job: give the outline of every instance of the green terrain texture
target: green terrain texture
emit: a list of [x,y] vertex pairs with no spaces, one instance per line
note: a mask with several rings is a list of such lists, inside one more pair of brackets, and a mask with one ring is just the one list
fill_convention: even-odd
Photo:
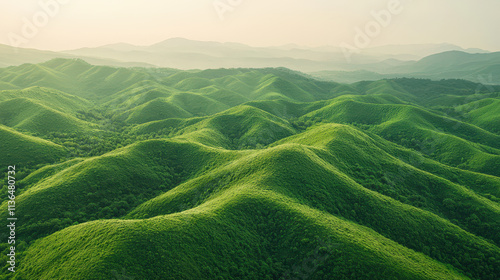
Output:
[[343,84],[319,80],[285,68],[196,70],[183,71],[165,68],[121,68],[91,65],[82,60],[54,59],[44,63],[0,68],[0,155],[1,173],[0,220],[7,220],[7,166],[16,165],[16,273],[8,272],[7,256],[10,246],[6,241],[9,233],[4,225],[1,231],[0,279],[261,279],[265,280],[326,279],[500,279],[500,87],[453,79],[437,81],[403,78]]

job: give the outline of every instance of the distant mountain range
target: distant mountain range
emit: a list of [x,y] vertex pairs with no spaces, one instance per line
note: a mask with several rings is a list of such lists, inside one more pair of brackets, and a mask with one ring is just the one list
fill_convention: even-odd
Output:
[[310,48],[292,44],[274,47],[252,47],[245,44],[196,41],[179,38],[174,38],[149,46],[138,46],[124,43],[114,44],[93,48],[84,48],[59,52],[43,51],[31,49],[17,49],[0,44],[0,67],[30,63],[40,63],[55,58],[80,58],[92,64],[125,67],[163,67],[183,69],[248,68],[283,67],[308,73],[318,78],[346,83],[387,78],[408,77],[437,79],[450,78],[459,78],[489,84],[500,84],[500,52],[493,53],[479,49],[466,49],[450,44],[389,45],[364,49],[359,54],[355,54],[348,61],[339,47],[322,47]]
[[40,63],[57,58],[79,58],[96,65],[104,65],[122,67],[132,67],[136,66],[149,67],[154,67],[155,65],[139,62],[139,63],[120,61],[108,58],[100,58],[83,56],[79,56],[57,52],[41,50],[21,48],[17,48],[10,46],[0,44],[0,67],[17,66],[26,63]]
[[500,52],[476,54],[472,54],[460,51],[449,51],[428,56],[420,60],[404,62],[388,60],[380,63],[369,65],[365,65],[359,69],[354,71],[322,71],[309,73],[317,78],[347,83],[351,83],[366,80],[375,80],[387,78],[398,78],[403,77],[422,78],[438,80],[439,79],[464,79],[485,84],[500,84]]

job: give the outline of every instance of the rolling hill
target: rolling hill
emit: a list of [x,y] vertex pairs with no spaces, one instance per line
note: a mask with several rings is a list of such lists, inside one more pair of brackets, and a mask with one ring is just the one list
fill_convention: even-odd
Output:
[[[405,77],[435,79],[463,79],[486,84],[499,84],[499,53],[474,48],[466,49],[450,44],[426,44],[392,45],[365,48],[359,53],[352,53],[348,59],[340,47],[326,46],[313,48],[295,45],[289,45],[270,47],[252,47],[244,44],[227,42],[196,41],[183,38],[171,38],[149,46],[139,46],[123,43],[112,44],[99,47],[54,52],[31,49],[15,48],[5,45],[0,45],[0,67],[17,66],[27,63],[34,64],[57,58],[74,59],[81,59],[94,65],[118,67],[166,67],[186,70],[193,69],[250,68],[284,67],[298,71],[306,72],[317,78],[344,83],[352,83],[367,80],[391,79]],[[12,89],[12,84],[0,82],[0,89]]]
[[22,90],[8,90],[0,91],[0,102],[6,101],[11,99],[20,98],[25,98],[65,113],[74,113],[80,110],[84,110],[93,104],[87,100],[59,91],[48,88],[38,87],[30,87]]
[[7,126],[15,128],[20,130],[42,135],[52,132],[70,133],[74,132],[83,133],[89,132],[92,128],[96,128],[96,125],[78,119],[70,115],[45,106],[26,98],[16,98],[1,102],[0,103],[0,123]]
[[[16,217],[21,221],[16,228],[16,274],[8,275],[7,265],[8,244],[1,243],[2,279],[415,279],[498,279],[500,272],[500,138],[498,132],[499,87],[455,79],[438,81],[406,78],[366,81],[347,84],[316,80],[305,74],[284,68],[190,70],[131,68],[96,66],[76,59],[57,59],[39,64],[28,64],[0,69],[0,116],[1,164],[19,166],[16,195]],[[124,51],[137,51],[134,46],[120,45],[107,48]],[[7,196],[1,196],[0,208],[7,209]],[[166,45],[156,45],[151,50],[161,51]],[[3,228],[0,238],[6,239],[9,233]],[[7,219],[7,211],[0,211],[0,219]],[[220,45],[208,50],[215,55]]]
[[17,164],[24,167],[33,165],[53,163],[66,156],[67,152],[63,147],[42,139],[25,135],[5,126],[0,125],[0,130],[2,142],[1,151],[2,155],[1,160],[1,164],[5,166],[19,163]]

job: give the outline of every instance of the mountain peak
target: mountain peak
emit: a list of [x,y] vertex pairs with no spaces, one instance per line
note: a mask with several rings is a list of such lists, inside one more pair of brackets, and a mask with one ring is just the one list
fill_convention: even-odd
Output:
[[[192,40],[180,37],[173,37],[154,44],[149,47],[162,46],[170,46],[189,45],[201,43],[209,43],[207,42]],[[212,42],[210,43],[214,43],[216,42]]]
[[104,48],[116,50],[121,51],[127,51],[134,50],[140,48],[139,46],[127,43],[117,43],[113,44],[110,44],[102,46],[99,48]]
[[53,68],[58,66],[67,65],[78,65],[91,66],[91,64],[90,64],[84,60],[79,58],[55,58],[43,63],[40,64],[46,66]]

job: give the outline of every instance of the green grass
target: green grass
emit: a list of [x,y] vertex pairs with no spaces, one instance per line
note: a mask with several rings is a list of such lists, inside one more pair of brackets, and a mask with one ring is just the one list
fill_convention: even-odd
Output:
[[[158,277],[212,279],[212,274],[203,275],[205,267],[216,268],[227,278],[253,278],[248,272],[252,268],[261,278],[271,274],[278,278],[290,267],[303,261],[294,251],[313,252],[318,245],[315,237],[341,244],[334,256],[338,269],[330,269],[328,263],[320,264],[316,276],[350,278],[354,272],[361,277],[369,275],[375,279],[452,279],[461,278],[453,270],[419,253],[399,245],[414,246],[423,251],[428,247],[447,255],[441,261],[457,260],[463,268],[475,262],[462,256],[466,252],[485,264],[490,274],[494,268],[488,258],[497,257],[499,248],[462,230],[436,215],[405,205],[361,187],[306,148],[296,145],[280,145],[275,148],[230,159],[228,164],[204,172],[199,176],[134,209],[128,218],[141,218],[136,221],[120,220],[85,224],[70,228],[37,242],[28,250],[26,258],[30,259],[29,270],[23,271],[25,277],[76,277],[85,273],[94,279],[109,277],[109,266],[119,270],[118,258],[126,263],[140,260],[140,267],[163,267],[161,270],[142,269],[130,271],[130,275],[146,279]],[[58,252],[67,252],[41,256],[42,252],[55,252],[56,247],[68,247],[59,241],[61,234],[78,243]],[[71,270],[83,258],[94,264],[98,268],[91,271],[83,267]],[[214,258],[221,250],[231,259],[243,261],[232,270],[231,261]],[[95,236],[102,236],[106,241],[104,250],[96,251]],[[456,247],[449,248],[435,240],[443,235]],[[62,269],[52,269],[50,264],[55,258],[63,260]],[[178,274],[162,276],[161,271],[169,271],[175,267]],[[148,243],[150,251],[137,250]],[[344,209],[334,210],[331,205],[343,205]],[[260,260],[272,258],[265,266]],[[69,255],[71,250],[78,250],[78,255]],[[327,195],[326,199],[315,197],[320,194]],[[296,225],[290,227],[289,221],[297,221]],[[423,244],[411,245],[416,239]],[[198,252],[195,259],[189,252]],[[397,239],[401,239],[396,243],[386,238]],[[363,211],[355,205],[364,205]],[[239,251],[246,252],[243,259]],[[122,256],[130,256],[126,261]]]
[[171,118],[187,118],[192,116],[192,114],[185,110],[173,104],[166,99],[155,99],[142,105],[133,108],[120,114],[117,118],[123,120],[128,123],[144,123]]
[[135,107],[143,104],[153,100],[157,98],[161,98],[170,97],[172,89],[155,82],[139,82],[114,94],[109,97],[110,100],[105,103],[105,107],[106,106],[117,108],[131,109]]
[[0,89],[3,90],[9,90],[18,89],[18,87],[10,83],[6,82],[0,82]]
[[[123,149],[102,157],[88,160],[72,166],[24,192],[18,199],[20,205],[30,205],[18,208],[19,215],[28,215],[40,224],[35,232],[40,233],[50,225],[53,230],[57,220],[44,221],[44,217],[55,217],[64,225],[65,215],[76,217],[80,211],[92,215],[93,211],[82,197],[100,205],[115,209],[116,199],[135,193],[135,189],[145,190],[149,193],[166,179],[155,179],[159,175],[168,176],[175,165],[180,170],[189,170],[191,174],[185,174],[183,178],[188,181],[172,189],[173,185],[162,190],[164,194],[150,200],[129,213],[130,217],[152,218],[184,211],[190,215],[192,211],[205,215],[214,207],[222,207],[220,200],[249,196],[241,191],[241,186],[254,190],[262,188],[265,192],[264,198],[277,197],[276,201],[289,205],[288,199],[301,207],[323,213],[313,224],[324,222],[324,215],[334,215],[371,228],[380,234],[414,250],[429,254],[435,259],[451,264],[456,259],[460,268],[472,266],[476,257],[487,264],[489,274],[493,263],[489,259],[499,253],[497,247],[467,232],[435,214],[402,203],[361,186],[340,171],[343,167],[340,163],[348,164],[351,156],[356,155],[356,162],[365,166],[373,166],[375,159],[391,173],[390,163],[397,172],[397,165],[406,165],[389,156],[380,157],[381,152],[369,137],[347,126],[329,125],[306,132],[298,138],[284,139],[282,144],[270,149],[252,152],[226,152],[193,144],[158,141],[149,141]],[[432,186],[434,180],[441,188],[424,190],[437,197],[435,203],[444,196],[450,199],[458,199],[465,196],[472,204],[485,210],[475,210],[484,223],[494,223],[499,214],[498,206],[461,187],[452,184],[422,171],[410,170],[408,181],[425,182],[427,186]],[[164,171],[147,172],[142,166],[158,166]],[[456,245],[452,248],[441,242],[435,242],[445,237]],[[399,264],[396,268],[388,268],[386,273],[398,275]],[[332,149],[328,155],[310,145]],[[38,205],[50,204],[58,206],[41,210]],[[369,250],[384,254],[380,248],[373,247]],[[416,184],[414,192],[418,193],[423,187]],[[465,252],[473,258],[468,260],[462,256]],[[404,278],[421,277],[410,273]],[[353,139],[365,144],[352,145]],[[349,147],[360,147],[353,151],[345,150]],[[352,250],[359,253],[359,249],[348,246]],[[433,279],[428,275],[423,279]],[[370,268],[369,262],[363,264]],[[428,271],[420,266],[419,270]],[[427,252],[425,248],[434,248]],[[450,189],[445,192],[444,186]],[[409,273],[405,267],[404,273]],[[478,275],[482,272],[474,271]]]
[[41,104],[56,110],[67,113],[74,113],[77,111],[85,109],[91,106],[91,102],[81,98],[59,91],[47,88],[37,87],[32,87],[21,90],[12,90],[0,91],[0,102],[6,101],[11,99],[20,98],[25,98]]
[[1,102],[0,103],[0,123],[4,124],[4,125],[32,133],[43,135],[54,132],[65,133],[85,133],[97,128],[97,125],[80,120],[73,116],[56,110],[41,104],[34,100],[23,98],[16,98]]
[[16,165],[16,164],[25,168],[40,164],[45,164],[57,162],[60,158],[64,158],[67,152],[63,147],[42,139],[26,135],[18,132],[12,129],[2,125],[0,125],[0,138],[2,141],[0,163],[3,166],[12,165]]
[[330,104],[319,109],[303,115],[300,119],[304,121],[319,120],[347,124],[358,124],[387,139],[422,152],[441,162],[454,166],[498,176],[500,172],[498,168],[500,137],[492,133],[470,124],[435,114],[411,105],[389,104],[377,104],[360,102],[339,97]]
[[466,119],[473,124],[483,128],[493,133],[500,134],[500,126],[498,125],[500,122],[500,99],[496,99],[488,98],[473,102],[457,107],[456,110],[461,113],[466,113]]
[[[318,259],[328,257],[311,276],[315,279],[322,277],[335,277],[339,279],[370,276],[374,279],[468,279],[443,265],[387,239],[368,229],[293,202],[276,194],[243,185],[239,190],[242,196],[233,197],[229,195],[220,199],[216,205],[209,205],[191,211],[144,220],[126,221],[112,220],[89,223],[69,228],[37,243],[26,253],[30,261],[27,265],[31,269],[20,272],[18,280],[33,277],[40,279],[80,278],[93,279],[110,279],[114,270],[121,272],[124,267],[127,275],[144,279],[277,279],[295,266],[302,265],[304,260],[293,252],[300,249],[314,255],[315,247],[320,247]],[[276,246],[273,242],[278,239],[266,232],[282,231],[287,238],[279,241],[285,246]],[[320,238],[340,244],[338,248],[321,245],[314,237]],[[74,268],[74,264],[84,260],[94,265]],[[293,220],[299,222],[296,226],[288,227],[286,222]],[[269,212],[269,219],[258,218]],[[63,236],[65,240],[71,240],[77,243],[61,241]],[[195,256],[184,252],[198,252]],[[58,247],[59,254],[46,253],[55,252]],[[148,250],[139,250],[146,246]],[[304,231],[312,233],[299,234]],[[244,214],[245,218],[237,214]],[[75,249],[78,253],[72,254]]]
[[[120,68],[91,65],[80,60],[55,59],[45,63],[0,69],[0,94],[0,164],[19,166],[16,197],[16,216],[20,222],[16,229],[18,270],[13,279],[112,279],[123,277],[138,279],[463,279],[496,280],[500,274],[500,141],[497,129],[499,104],[497,93],[474,83],[456,80],[435,81],[411,79],[382,80],[348,85],[314,80],[303,74],[282,68],[254,69],[224,69],[181,71],[169,69]],[[2,242],[0,262],[4,263],[0,278],[10,279],[6,272],[8,245]],[[0,208],[8,208],[5,195]],[[0,219],[6,219],[7,211],[0,211]]]
[[183,135],[185,134],[196,133],[207,129],[218,133],[221,137],[219,142],[221,147],[232,149],[241,149],[244,147],[262,147],[282,138],[289,136],[295,133],[294,129],[287,121],[277,117],[262,110],[250,106],[242,105],[214,115],[181,130],[179,133]]

